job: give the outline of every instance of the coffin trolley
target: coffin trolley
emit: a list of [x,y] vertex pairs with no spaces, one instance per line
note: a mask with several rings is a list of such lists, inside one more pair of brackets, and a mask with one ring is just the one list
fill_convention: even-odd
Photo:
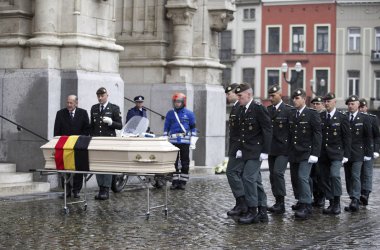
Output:
[[[139,181],[144,184],[147,191],[147,210],[146,215],[149,219],[150,210],[157,208],[164,207],[165,216],[168,212],[167,203],[167,187],[166,183],[169,177],[174,171],[174,165],[179,149],[163,138],[117,137],[98,137],[76,136],[57,136],[41,147],[46,162],[45,169],[37,169],[36,171],[43,175],[52,174],[63,174],[64,178],[64,212],[68,214],[69,210],[68,205],[76,203],[84,203],[84,209],[87,210],[87,197],[86,182],[91,178],[93,174],[100,174],[119,175],[124,174],[132,176],[138,176]],[[85,199],[68,203],[66,197],[67,192],[66,185],[70,180],[67,175],[71,173],[85,174],[84,188],[83,193]],[[164,177],[165,183],[165,197],[164,204],[150,208],[150,197],[149,184],[151,179],[156,176],[160,176]]]

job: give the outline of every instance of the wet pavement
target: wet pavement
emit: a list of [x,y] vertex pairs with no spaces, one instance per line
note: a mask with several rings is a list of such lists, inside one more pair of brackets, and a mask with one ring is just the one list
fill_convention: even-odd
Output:
[[[82,203],[71,205],[69,214],[65,215],[63,211],[63,200],[58,198],[58,193],[40,196],[0,199],[0,249],[178,249],[335,249],[378,249],[380,245],[380,214],[379,210],[380,198],[380,169],[374,169],[374,191],[371,195],[369,205],[354,214],[343,211],[343,206],[348,204],[349,200],[345,191],[342,200],[342,214],[335,216],[321,215],[321,209],[314,209],[312,219],[305,221],[296,221],[290,207],[294,202],[289,179],[289,170],[286,174],[288,190],[286,213],[280,216],[269,215],[269,223],[240,225],[226,215],[227,211],[235,205],[225,175],[209,176],[191,179],[186,190],[169,190],[169,213],[166,218],[160,209],[151,212],[149,220],[145,218],[146,204],[146,189],[129,189],[117,194],[112,194],[109,201],[94,201],[95,190],[90,190],[87,211],[83,211]],[[268,205],[272,205],[274,200],[270,190],[268,172],[263,172],[263,179],[268,197]],[[164,190],[152,189],[153,200],[162,202],[164,196]],[[151,205],[157,205],[156,201]]]

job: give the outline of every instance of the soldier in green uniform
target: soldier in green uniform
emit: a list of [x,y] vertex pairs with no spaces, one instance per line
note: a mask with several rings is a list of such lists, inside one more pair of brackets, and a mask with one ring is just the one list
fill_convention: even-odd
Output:
[[[108,95],[107,91],[103,86],[96,91],[97,98],[99,103],[92,106],[91,111],[91,136],[107,136],[116,137],[116,129],[122,129],[122,120],[119,106],[113,104],[108,101]],[[109,190],[111,186],[112,182],[112,175],[102,175],[98,174],[96,176],[99,188],[99,193],[95,197],[95,199],[100,200],[107,200],[109,197]]]

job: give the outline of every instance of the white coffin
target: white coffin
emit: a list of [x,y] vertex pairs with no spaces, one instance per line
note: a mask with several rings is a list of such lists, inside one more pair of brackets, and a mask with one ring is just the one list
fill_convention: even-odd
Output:
[[[89,153],[89,163],[90,171],[118,172],[127,173],[163,174],[168,173],[175,172],[174,163],[176,159],[179,149],[171,144],[166,139],[160,138],[136,138],[114,137],[93,137],[88,147]],[[55,146],[60,138],[58,135],[41,147],[44,157],[46,161],[45,168],[52,169],[56,169],[54,154],[55,154]]]

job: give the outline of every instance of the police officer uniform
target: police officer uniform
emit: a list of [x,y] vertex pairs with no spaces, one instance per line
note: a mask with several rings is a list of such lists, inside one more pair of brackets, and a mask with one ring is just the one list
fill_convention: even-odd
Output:
[[[340,203],[340,198],[342,194],[342,189],[340,171],[343,164],[342,163],[344,157],[347,161],[350,156],[351,146],[351,135],[349,123],[347,115],[334,108],[331,112],[325,111],[320,113],[322,129],[322,140],[321,155],[318,161],[318,166],[320,167],[321,179],[321,186],[326,197],[331,202],[328,208],[323,209],[323,214],[338,214],[341,212]],[[323,100],[331,100],[335,99],[335,93],[327,93]]]
[[[288,144],[289,130],[289,118],[293,107],[285,103],[281,100],[278,104],[269,106],[267,107],[272,123],[273,136],[272,137],[270,152],[268,158],[270,176],[269,174],[272,192],[276,200],[275,204],[267,209],[269,211],[276,214],[281,214],[285,212],[285,207],[284,198],[286,194],[285,180],[284,176],[288,162],[288,150],[289,142]],[[281,91],[280,86],[274,85],[268,89],[268,94],[272,94]]]
[[[91,136],[107,136],[116,137],[116,129],[122,129],[122,120],[119,106],[108,102],[103,105],[99,103],[92,106],[91,109]],[[95,198],[101,200],[108,199],[109,193],[109,189],[112,183],[112,175],[101,175],[97,174],[96,176],[99,188],[100,188],[99,193]],[[112,123],[113,124],[109,125],[103,122],[103,117],[108,117],[112,119]],[[106,94],[107,90],[102,87],[97,90],[96,94]]]
[[[363,163],[363,165],[361,173],[361,192],[360,201],[364,206],[368,205],[368,203],[369,195],[372,190],[373,165],[376,158],[379,157],[380,143],[380,137],[379,122],[377,116],[372,114],[367,113],[365,113],[369,115],[369,118],[371,122],[373,138],[374,152],[372,159]],[[364,99],[360,99],[360,107],[368,106],[367,105],[367,101]]]
[[[264,222],[268,221],[267,210],[267,198],[262,183],[260,168],[262,158],[269,154],[272,132],[271,123],[268,111],[265,107],[251,99],[246,105],[239,108],[239,126],[240,132],[238,137],[238,141],[231,149],[230,153],[243,163],[238,165],[242,167],[242,177],[245,196],[244,196],[249,208],[247,214],[240,218],[239,217],[239,222],[245,224],[256,223],[260,221]],[[250,89],[250,86],[246,84],[241,84],[236,88],[235,93],[240,94],[240,93]]]
[[[132,117],[136,116],[147,117],[146,110],[143,106],[141,109],[140,109],[136,106],[128,110],[126,118],[126,123],[128,123],[128,122]],[[144,97],[140,95],[134,98],[134,102],[136,103],[140,103],[144,102]]]
[[[319,163],[315,163],[312,167],[311,174],[310,176],[312,181],[310,182],[311,186],[311,188],[314,200],[312,204],[313,206],[318,207],[324,207],[325,203],[325,196],[322,185],[321,175],[320,170]],[[311,104],[318,104],[321,106],[318,106],[317,112],[321,113],[322,112],[326,110],[323,106],[323,97],[319,96],[315,96],[311,101]]]
[[[296,218],[308,219],[311,214],[311,208],[312,198],[309,181],[311,168],[313,163],[312,158],[319,157],[322,138],[321,132],[320,117],[317,111],[304,106],[300,109],[293,109],[290,117],[289,124],[289,158],[292,182],[293,188],[296,188],[295,193],[296,199],[298,199],[298,206],[292,208],[297,210],[295,213]],[[306,92],[302,89],[298,89],[292,93],[292,99],[298,96],[306,97]]]
[[[371,124],[370,120],[368,115],[362,113],[358,110],[354,113],[346,113],[349,117],[351,134],[352,140],[350,157],[347,163],[344,164],[345,175],[347,192],[350,196],[351,202],[349,206],[345,207],[345,211],[355,212],[359,210],[359,202],[361,191],[361,184],[360,177],[362,166],[364,161],[371,160],[373,153],[373,140]],[[346,106],[351,102],[359,102],[359,98],[355,95],[351,95],[346,101]]]
[[[229,158],[226,171],[226,175],[232,192],[235,198],[236,203],[233,209],[227,212],[227,215],[232,216],[237,216],[242,215],[246,213],[248,209],[245,199],[245,195],[243,182],[242,178],[243,162],[241,159],[236,159],[236,151],[240,144],[239,139],[240,130],[239,123],[240,106],[237,100],[233,105],[229,117],[229,145],[228,156]],[[234,90],[240,85],[235,83],[226,87],[225,92],[226,94]]]

